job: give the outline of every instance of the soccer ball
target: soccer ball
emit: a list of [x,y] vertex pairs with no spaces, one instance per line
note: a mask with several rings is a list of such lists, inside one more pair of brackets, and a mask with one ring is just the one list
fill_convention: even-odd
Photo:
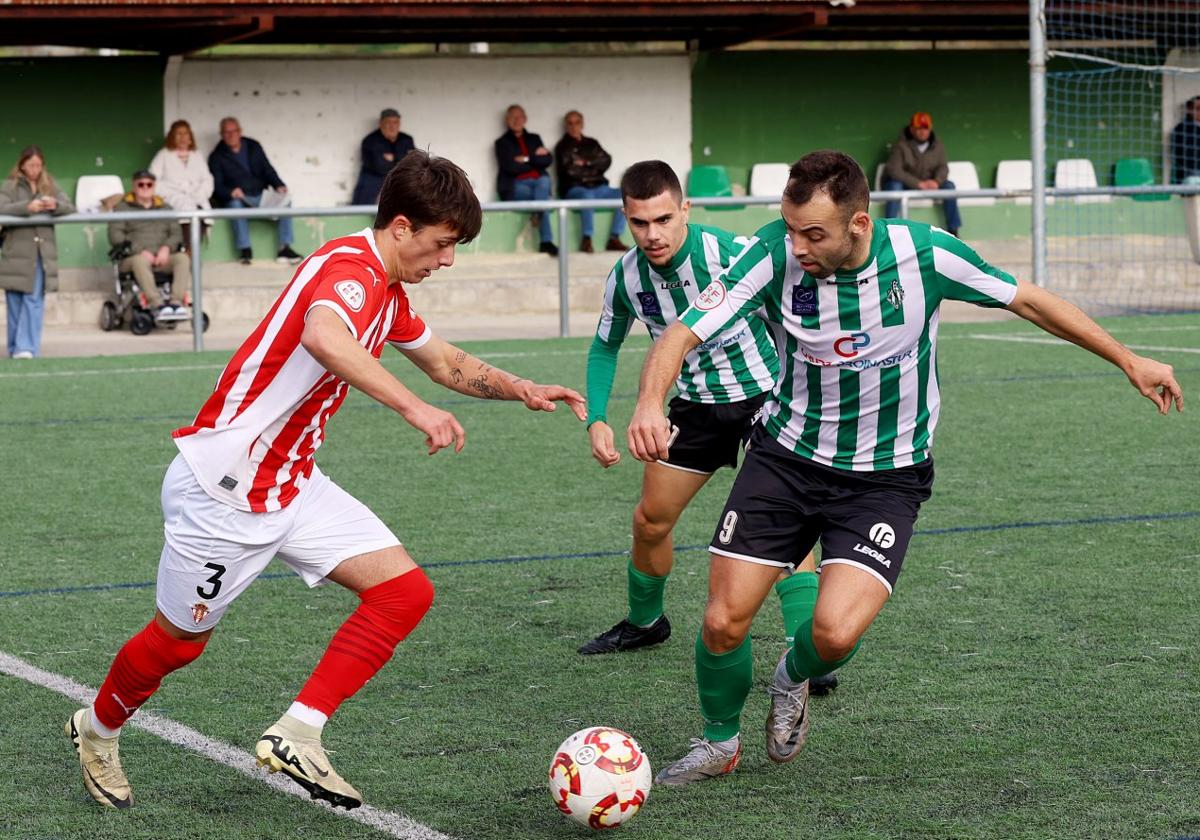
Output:
[[623,731],[608,727],[593,727],[575,732],[558,747],[549,770],[549,787],[556,806],[571,820],[593,829],[614,828],[632,819],[646,801],[651,786],[652,776],[649,760],[635,739]]

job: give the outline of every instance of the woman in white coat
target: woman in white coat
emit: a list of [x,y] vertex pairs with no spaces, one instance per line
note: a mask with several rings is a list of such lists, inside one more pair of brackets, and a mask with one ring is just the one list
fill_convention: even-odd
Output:
[[[176,120],[171,125],[164,142],[164,147],[157,152],[150,164],[149,169],[157,178],[156,192],[175,210],[210,209],[214,182],[205,157],[197,151],[193,132],[187,120]],[[191,242],[187,235],[188,223],[183,221],[185,243]],[[212,221],[205,219],[205,235],[211,226]]]

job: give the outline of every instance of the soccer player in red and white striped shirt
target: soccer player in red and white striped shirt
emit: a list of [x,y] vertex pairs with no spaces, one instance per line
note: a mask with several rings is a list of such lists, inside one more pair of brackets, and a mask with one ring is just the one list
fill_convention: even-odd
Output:
[[473,240],[481,228],[482,211],[465,173],[451,162],[410,151],[385,179],[374,227],[330,241],[306,259],[263,320],[233,356],[193,423],[172,433],[180,452],[167,471],[162,490],[165,542],[160,559],[154,618],[119,651],[94,702],[73,715],[65,727],[79,753],[86,790],[102,805],[123,809],[132,805],[132,793],[118,756],[118,730],[157,689],[164,677],[198,657],[225,610],[275,556],[290,566],[312,587],[329,580],[358,592],[360,605],[335,634],[325,654],[287,712],[257,742],[258,764],[286,773],[315,797],[349,809],[361,805],[362,796],[333,769],[321,745],[322,727],[335,710],[377,672],[427,612],[434,588],[385,523],[322,473],[313,460],[328,421],[353,386],[394,411],[424,435],[429,454],[450,446],[461,452],[466,433],[452,414],[420,400],[378,362],[385,343],[391,343],[434,381],[456,392],[487,399],[519,400],[532,410],[553,411],[561,400],[582,420],[586,417],[582,395],[559,385],[539,385],[495,368],[436,337],[410,307],[402,283],[418,283],[453,261],[455,245]]

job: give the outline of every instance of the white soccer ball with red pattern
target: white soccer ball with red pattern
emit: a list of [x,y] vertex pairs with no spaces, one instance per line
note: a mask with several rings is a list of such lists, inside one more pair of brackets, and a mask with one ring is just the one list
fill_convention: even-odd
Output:
[[549,772],[549,787],[556,806],[573,821],[593,829],[615,828],[632,819],[646,801],[651,787],[652,775],[649,759],[634,738],[621,730],[608,727],[593,727],[575,732],[560,745],[552,761]]

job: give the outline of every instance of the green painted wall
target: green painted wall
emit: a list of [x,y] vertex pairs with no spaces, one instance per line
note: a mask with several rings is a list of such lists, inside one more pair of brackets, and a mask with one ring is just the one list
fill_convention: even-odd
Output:
[[[147,165],[163,139],[162,63],[156,58],[49,58],[0,60],[0,175],[7,176],[22,148],[32,143],[43,148],[48,170],[72,199],[78,177],[87,174],[118,174],[127,182],[133,171]],[[104,262],[108,247],[102,231],[98,239],[79,225],[64,225],[58,230],[59,262],[66,267],[88,266]]]
[[700,54],[693,72],[693,162],[727,165],[734,182],[748,185],[750,167],[757,162],[792,162],[806,152],[821,148],[837,148],[854,156],[872,179],[877,164],[886,160],[887,148],[915,110],[929,111],[951,158],[975,161],[982,187],[993,187],[996,163],[1005,158],[1028,159],[1028,55],[1019,51],[772,51],[768,52],[719,52]]

